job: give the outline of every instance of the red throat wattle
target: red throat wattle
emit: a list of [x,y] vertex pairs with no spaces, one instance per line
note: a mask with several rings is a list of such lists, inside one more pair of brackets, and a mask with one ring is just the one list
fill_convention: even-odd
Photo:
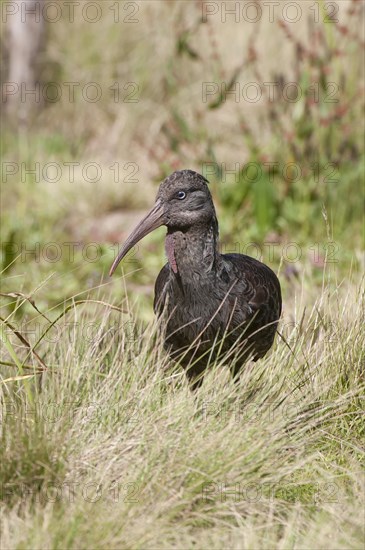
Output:
[[171,267],[175,275],[178,271],[175,255],[174,250],[174,238],[172,234],[167,234],[165,240],[165,248],[168,260]]

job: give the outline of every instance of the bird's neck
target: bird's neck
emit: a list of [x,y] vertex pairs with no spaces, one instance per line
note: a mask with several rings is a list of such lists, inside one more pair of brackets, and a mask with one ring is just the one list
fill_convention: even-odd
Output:
[[218,227],[217,220],[213,219],[211,223],[206,225],[195,225],[183,231],[179,230],[169,229],[166,237],[165,246],[171,274],[187,284],[198,279],[206,278],[208,274],[214,272],[217,268],[220,261],[220,255],[218,249]]

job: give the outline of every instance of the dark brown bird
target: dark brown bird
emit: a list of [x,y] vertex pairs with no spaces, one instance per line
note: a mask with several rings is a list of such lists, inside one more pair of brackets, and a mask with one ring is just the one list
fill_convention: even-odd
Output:
[[155,206],[141,221],[130,235],[121,249],[110,270],[110,275],[132,247],[146,235],[163,224],[168,228],[165,243],[168,261],[159,273],[155,285],[154,311],[158,316],[166,314],[165,333],[165,346],[173,359],[179,360],[194,388],[202,383],[202,374],[210,361],[225,355],[235,378],[244,362],[251,358],[255,361],[264,356],[273,344],[282,305],[280,283],[273,271],[258,260],[242,254],[220,254],[218,248],[218,223],[211,195],[205,178],[192,170],[175,171],[160,184]]

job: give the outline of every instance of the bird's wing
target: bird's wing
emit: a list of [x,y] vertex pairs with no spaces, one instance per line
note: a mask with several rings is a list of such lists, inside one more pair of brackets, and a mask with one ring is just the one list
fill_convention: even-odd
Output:
[[237,283],[233,291],[240,301],[246,303],[251,310],[253,315],[260,311],[268,322],[280,318],[282,306],[281,290],[279,280],[273,271],[266,265],[251,257],[240,254],[225,254],[224,259],[230,263],[237,278]]
[[265,355],[272,345],[281,313],[282,304],[280,284],[275,274],[269,267],[255,259],[245,255],[235,254],[226,254],[224,258],[236,278],[236,282],[230,296],[236,303],[232,320],[232,326],[244,323],[248,323],[245,335],[251,334],[250,341],[252,345],[253,359],[257,360]]

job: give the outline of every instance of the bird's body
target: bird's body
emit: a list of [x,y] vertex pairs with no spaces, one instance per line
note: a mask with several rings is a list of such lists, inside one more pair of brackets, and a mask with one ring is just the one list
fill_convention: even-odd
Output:
[[272,345],[281,311],[281,298],[280,283],[271,269],[255,259],[241,254],[220,254],[218,248],[218,223],[206,179],[190,169],[172,173],[161,185],[155,207],[139,225],[129,238],[112,267],[111,273],[130,248],[147,233],[162,224],[167,225],[166,250],[168,261],[158,275],[155,286],[154,310],[157,315],[165,317],[165,346],[173,359],[179,359],[195,387],[201,383],[201,375],[211,360],[223,356],[227,358],[233,374],[237,374],[245,361],[250,357],[256,360],[264,356]]

